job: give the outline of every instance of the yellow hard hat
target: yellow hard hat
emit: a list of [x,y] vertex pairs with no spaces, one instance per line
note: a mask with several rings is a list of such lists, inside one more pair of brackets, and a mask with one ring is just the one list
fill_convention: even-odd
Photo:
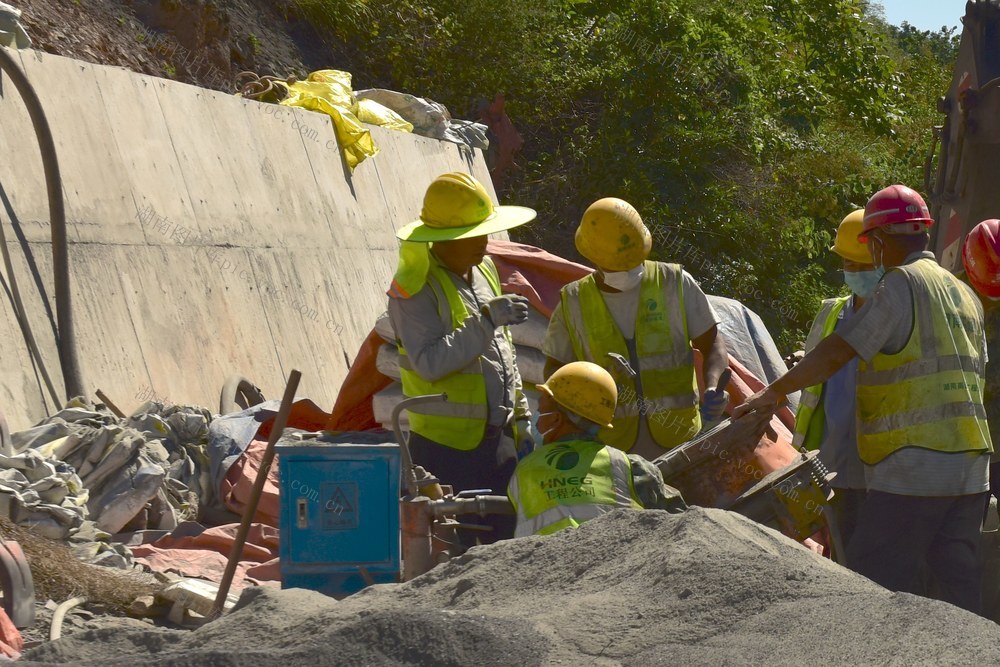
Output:
[[573,413],[599,425],[610,428],[617,402],[617,387],[610,373],[600,366],[590,362],[578,361],[564,365],[554,372],[544,384],[537,385],[537,389],[547,394],[560,405]]
[[529,222],[537,216],[533,209],[517,206],[494,206],[489,194],[481,183],[470,175],[458,171],[441,175],[432,182],[425,193],[420,219],[409,223],[397,232],[398,239],[419,242],[455,240],[486,235],[510,229]]
[[605,198],[592,203],[583,216],[575,236],[575,243],[578,250],[585,258],[599,268],[610,271],[628,271],[637,267],[649,256],[652,245],[651,235],[635,208],[625,201],[617,198]]
[[858,241],[858,236],[863,230],[864,209],[859,209],[847,215],[838,227],[835,243],[830,249],[842,258],[861,264],[872,264],[873,260],[867,245]]

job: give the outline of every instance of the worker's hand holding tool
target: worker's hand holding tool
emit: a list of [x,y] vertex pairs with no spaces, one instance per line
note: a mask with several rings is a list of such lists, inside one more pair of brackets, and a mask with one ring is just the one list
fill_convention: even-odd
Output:
[[703,431],[720,423],[729,402],[729,394],[724,390],[731,378],[731,370],[727,368],[721,375],[715,388],[707,388],[703,395],[700,410]]
[[763,390],[755,394],[734,409],[732,416],[735,420],[748,412],[755,411],[765,411],[774,412],[785,402],[786,397],[768,386]]
[[521,324],[527,319],[529,310],[529,300],[523,296],[511,294],[503,294],[488,301],[483,307],[483,313],[495,327]]
[[701,404],[700,410],[703,427],[713,425],[720,421],[729,402],[729,396],[727,391],[716,389],[707,389],[704,393]]

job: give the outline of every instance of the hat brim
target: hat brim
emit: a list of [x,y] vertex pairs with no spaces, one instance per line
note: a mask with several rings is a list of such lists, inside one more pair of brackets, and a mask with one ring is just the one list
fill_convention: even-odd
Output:
[[[567,406],[563,405],[555,396],[550,388],[544,383],[536,385],[535,388],[539,391],[546,394],[562,407],[568,410],[573,410]],[[603,428],[611,430],[614,428],[612,422],[605,425],[597,424]]]
[[858,252],[855,256],[842,251],[835,246],[831,246],[829,250],[842,259],[848,260],[860,264],[868,264],[873,265],[874,263],[872,257],[866,252]]
[[445,228],[439,228],[431,227],[419,219],[404,226],[396,233],[397,239],[418,242],[428,242],[454,240],[476,237],[505,231],[517,227],[533,220],[537,215],[534,209],[518,206],[497,206],[491,216],[476,224],[461,227]]

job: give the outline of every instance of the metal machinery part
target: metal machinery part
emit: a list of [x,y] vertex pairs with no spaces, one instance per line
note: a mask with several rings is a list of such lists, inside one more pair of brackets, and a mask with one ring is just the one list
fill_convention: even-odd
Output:
[[482,526],[458,523],[453,516],[462,514],[499,515],[514,515],[514,508],[506,496],[482,494],[482,490],[467,490],[454,494],[447,493],[438,480],[414,464],[408,448],[408,440],[403,434],[399,424],[399,416],[408,406],[447,400],[446,394],[411,397],[402,401],[392,411],[393,429],[401,450],[402,464],[402,486],[407,493],[400,501],[403,562],[402,580],[407,581],[428,571],[436,565],[460,554],[464,551],[455,538],[455,530],[490,530]]
[[833,496],[831,482],[837,474],[828,471],[818,458],[818,450],[799,454],[798,459],[790,465],[769,474],[738,498],[729,509],[770,527],[798,541],[803,541],[826,527],[830,532],[835,560],[843,564],[844,548],[829,502]]
[[[945,116],[943,125],[935,127],[925,163],[924,186],[931,214],[937,223],[930,228],[931,248],[943,267],[955,273],[962,273],[961,248],[967,233],[982,220],[1000,217],[1000,190],[996,186],[1000,173],[1000,163],[995,158],[1000,142],[1000,13],[998,0],[975,0],[967,3],[958,55],[949,91],[938,101],[938,111]],[[939,141],[940,149],[935,166],[935,151]]]

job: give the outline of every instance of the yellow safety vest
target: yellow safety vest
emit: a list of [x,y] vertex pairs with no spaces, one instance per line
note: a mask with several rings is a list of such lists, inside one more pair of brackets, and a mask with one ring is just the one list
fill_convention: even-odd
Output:
[[870,364],[860,361],[857,386],[858,440],[860,458],[867,464],[876,464],[901,448],[912,446],[943,452],[991,452],[992,447],[983,405],[984,363],[981,353],[983,322],[980,307],[971,291],[933,260],[925,258],[894,269],[902,272],[908,281],[914,304],[913,330],[905,347],[897,354],[876,354]]
[[[825,383],[806,387],[802,392],[796,418],[793,436],[793,446],[812,450],[818,449],[821,443],[825,424],[825,415],[822,405],[822,400]],[[824,339],[834,332],[838,318],[845,306],[850,303],[851,296],[825,299],[820,310],[815,319],[806,340],[805,349],[807,353],[813,349]]]
[[[653,439],[666,450],[694,438],[701,428],[693,352],[687,326],[680,265],[645,261],[636,317],[635,338],[643,396],[639,395],[635,380],[620,377],[619,399],[611,429],[602,429],[598,436],[601,441],[625,451],[633,447],[638,435],[640,418],[645,414]],[[560,296],[570,339],[576,358],[596,363],[616,375],[614,363],[606,354],[612,352],[631,358],[626,342],[591,275],[565,286]],[[676,304],[667,304],[667,293],[676,294]]]
[[630,461],[623,452],[593,440],[570,440],[551,443],[531,453],[518,464],[508,487],[508,494],[517,514],[515,537],[550,534],[568,527],[577,527],[582,523],[618,507],[642,509],[634,490]]
[[[460,450],[474,450],[483,439],[489,413],[487,404],[486,385],[479,357],[465,368],[437,381],[427,381],[413,370],[401,341],[397,341],[400,358],[400,372],[404,396],[410,397],[429,394],[448,393],[448,402],[430,403],[407,409],[411,431],[419,434],[435,442]],[[470,315],[457,289],[445,270],[432,258],[425,288],[434,289],[442,319],[451,330],[459,328]],[[486,279],[495,295],[501,294],[499,275],[491,259],[487,257],[474,270],[479,270]]]

